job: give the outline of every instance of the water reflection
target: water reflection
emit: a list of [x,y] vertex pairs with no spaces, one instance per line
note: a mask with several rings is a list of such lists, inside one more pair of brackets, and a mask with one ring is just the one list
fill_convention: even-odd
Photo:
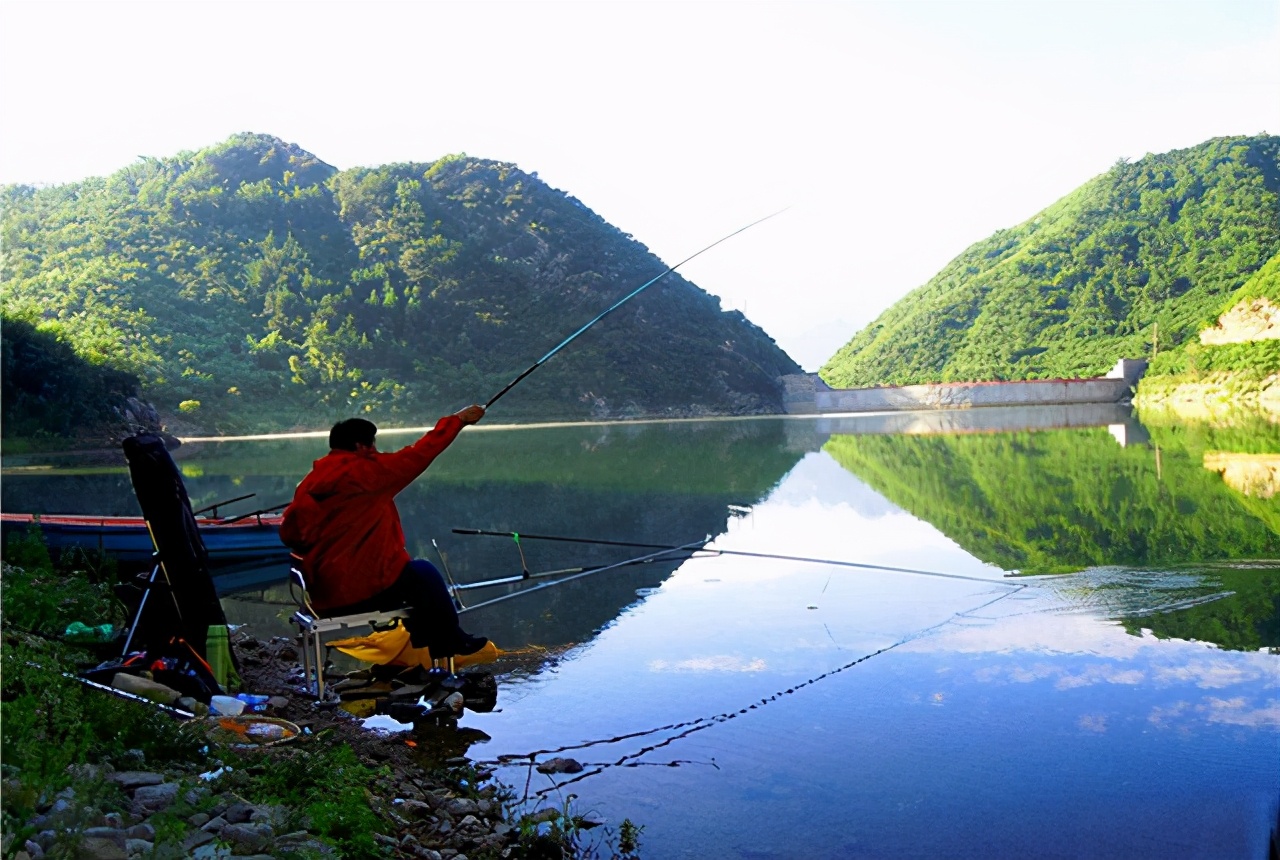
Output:
[[1203,466],[1202,451],[1185,436],[1166,434],[1157,460],[1150,446],[1118,446],[1111,433],[1098,429],[953,436],[831,436],[823,447],[834,459],[889,500],[940,528],[974,555],[1005,569],[1033,573],[1053,573],[1109,565],[1152,566],[1204,560],[1264,558],[1280,556],[1280,499],[1244,497]]
[[[1194,856],[1264,857],[1280,794],[1280,682],[1276,497],[1240,491],[1206,464],[1206,451],[1266,455],[1280,450],[1273,430],[1134,423],[1127,414],[972,410],[972,414],[738,421],[468,432],[401,501],[413,551],[433,558],[435,537],[464,582],[520,571],[616,562],[640,553],[626,548],[522,541],[453,535],[453,526],[677,545],[709,535],[719,549],[857,562],[963,575],[973,579],[942,579],[779,558],[727,556],[622,568],[477,611],[469,623],[504,646],[573,646],[546,672],[504,679],[498,712],[465,716],[467,755],[494,763],[508,784],[528,788],[528,802],[562,806],[571,792],[582,811],[644,824],[645,856],[789,857]],[[324,443],[313,441],[192,446],[182,462],[193,497],[287,496]],[[110,473],[56,469],[49,475],[4,474],[5,508],[66,510],[67,493],[131,505]],[[263,588],[228,601],[229,614],[266,627],[290,604],[283,589]],[[577,758],[583,775],[539,774],[527,762],[556,755]]]
[[[735,550],[851,558],[974,575],[988,583],[940,580],[730,555],[686,562],[653,594],[547,674],[510,686],[503,712],[473,719],[493,740],[472,752],[494,762],[513,785],[530,785],[530,802],[558,803],[572,791],[613,822],[625,815],[643,823],[654,856],[792,857],[1191,856],[1264,857],[1280,784],[1275,765],[1280,744],[1280,670],[1274,655],[1158,636],[1150,628],[1201,607],[1224,606],[1241,584],[1230,579],[1237,568],[1207,565],[1159,571],[1109,567],[1066,576],[1007,578],[938,529],[878,496],[824,452],[804,456],[775,491],[717,538],[714,546]],[[527,766],[529,753],[576,757],[586,769],[576,777],[548,777]]]

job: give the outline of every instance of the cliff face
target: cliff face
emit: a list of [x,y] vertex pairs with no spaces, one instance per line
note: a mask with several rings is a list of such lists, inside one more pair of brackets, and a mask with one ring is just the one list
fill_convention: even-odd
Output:
[[1216,325],[1199,333],[1200,342],[1205,345],[1219,345],[1275,339],[1280,339],[1280,307],[1267,298],[1261,297],[1241,302],[1220,316]]

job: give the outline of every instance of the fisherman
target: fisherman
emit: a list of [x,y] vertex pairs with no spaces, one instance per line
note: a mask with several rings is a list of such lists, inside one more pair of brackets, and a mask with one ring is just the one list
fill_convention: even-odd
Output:
[[292,502],[285,511],[280,532],[281,540],[301,557],[311,603],[321,616],[335,616],[412,606],[415,610],[405,623],[413,648],[428,647],[433,657],[465,655],[481,650],[489,640],[463,632],[456,609],[440,572],[428,561],[411,558],[405,547],[405,539],[394,497],[427,469],[434,459],[452,443],[464,426],[480,421],[485,408],[474,404],[440,419],[434,428],[412,444],[393,453],[378,452],[375,440],[377,426],[366,419],[353,418],[338,422],[330,431],[328,454],[313,463],[313,470],[299,483]]

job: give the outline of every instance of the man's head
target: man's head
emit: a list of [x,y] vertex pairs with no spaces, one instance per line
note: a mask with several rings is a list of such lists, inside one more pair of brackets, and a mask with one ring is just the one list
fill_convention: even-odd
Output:
[[332,427],[329,438],[329,447],[333,450],[356,451],[359,446],[373,447],[377,429],[376,425],[367,420],[359,418],[351,418],[339,422]]

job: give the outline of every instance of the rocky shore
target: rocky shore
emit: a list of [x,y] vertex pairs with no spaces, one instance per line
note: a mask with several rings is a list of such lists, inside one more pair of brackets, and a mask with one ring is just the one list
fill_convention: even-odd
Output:
[[[321,858],[351,856],[314,832],[306,816],[283,805],[250,802],[236,792],[249,771],[298,766],[320,742],[348,747],[362,765],[381,775],[362,792],[382,831],[373,833],[369,856],[455,860],[484,858],[577,856],[560,809],[516,809],[514,795],[464,758],[468,735],[451,724],[416,727],[413,732],[386,733],[365,729],[351,706],[319,706],[289,685],[298,660],[293,642],[282,637],[267,642],[236,635],[231,642],[240,664],[245,689],[271,696],[266,714],[294,723],[302,733],[287,740],[258,748],[230,750],[211,736],[206,763],[150,768],[141,750],[131,750],[129,762],[75,766],[73,786],[38,801],[38,814],[20,829],[35,834],[18,846],[7,833],[2,851],[18,860],[64,857],[128,860],[172,857]],[[200,719],[210,727],[218,721]]]
[[1280,375],[1272,374],[1259,379],[1250,374],[1235,372],[1216,372],[1189,378],[1184,376],[1150,377],[1142,380],[1134,400],[1135,407],[1148,410],[1166,410],[1186,420],[1214,419],[1240,411],[1256,412],[1270,417],[1272,421],[1280,419]]

